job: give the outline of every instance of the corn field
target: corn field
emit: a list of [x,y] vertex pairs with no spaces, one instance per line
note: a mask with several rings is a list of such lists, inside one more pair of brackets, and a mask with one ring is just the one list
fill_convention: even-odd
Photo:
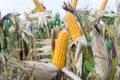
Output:
[[79,0],[71,0],[71,2],[63,2],[62,6],[61,8],[66,11],[65,15],[64,20],[61,19],[59,12],[52,16],[52,11],[46,9],[43,3],[42,3],[37,0],[32,0],[34,5],[36,6],[32,11],[32,13],[24,12],[25,20],[21,20],[20,15],[22,14],[16,13],[8,13],[2,17],[0,14],[0,80],[120,80],[120,24],[120,2],[116,0],[116,4],[117,12],[111,11],[109,12],[104,10],[109,0],[103,0],[102,4],[100,4],[100,9],[94,10],[94,14],[90,14],[90,11],[81,9],[76,9],[77,4]]

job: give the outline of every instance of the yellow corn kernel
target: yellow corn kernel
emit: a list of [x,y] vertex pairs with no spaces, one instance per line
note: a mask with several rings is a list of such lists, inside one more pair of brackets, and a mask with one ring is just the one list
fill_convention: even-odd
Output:
[[103,11],[105,8],[107,4],[108,0],[103,0],[103,1],[99,10],[99,11]]
[[72,40],[75,41],[76,41],[77,38],[83,35],[82,30],[80,29],[78,24],[73,14],[69,12],[66,14],[66,22],[68,26],[69,31],[72,37]]
[[34,3],[36,7],[39,12],[44,12],[45,10],[41,4],[41,2],[40,4],[38,0],[33,0]]
[[72,0],[72,8],[75,9],[76,9],[77,4],[78,0]]
[[68,36],[69,36],[67,31],[63,30],[59,33],[57,40],[56,41],[54,55],[52,61],[52,62],[58,69],[62,69],[65,65],[66,61],[66,57],[68,42]]

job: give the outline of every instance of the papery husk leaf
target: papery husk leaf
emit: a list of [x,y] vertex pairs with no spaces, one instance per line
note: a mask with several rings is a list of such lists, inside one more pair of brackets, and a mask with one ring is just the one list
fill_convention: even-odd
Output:
[[82,73],[82,69],[83,59],[83,53],[81,51],[83,45],[81,41],[78,41],[75,55],[74,63],[77,70],[77,73],[81,74],[80,75],[81,77]]
[[30,42],[28,40],[28,38],[25,33],[21,33],[23,39],[26,43]]
[[45,59],[40,59],[39,62],[50,63],[52,62],[52,60],[47,58],[43,58]]
[[62,72],[64,73],[74,80],[81,80],[79,77],[72,72],[67,70],[68,69],[64,67],[63,69],[62,67]]
[[95,65],[94,69],[97,77],[100,77],[101,80],[104,80],[109,79],[111,68],[111,64],[110,57],[107,50],[105,43],[103,39],[97,31],[95,27],[96,27],[95,25],[92,29],[93,33],[92,34],[92,48],[94,59]]
[[21,70],[22,70],[31,75],[33,75],[33,76],[42,80],[50,80],[56,77],[58,70],[57,66],[56,68],[52,63],[48,63],[33,61],[19,61],[13,58],[11,58],[10,61],[11,64],[14,64],[12,65],[16,67]]

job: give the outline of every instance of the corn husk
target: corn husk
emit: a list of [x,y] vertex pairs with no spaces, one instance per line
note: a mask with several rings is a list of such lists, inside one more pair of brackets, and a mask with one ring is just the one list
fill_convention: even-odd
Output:
[[95,72],[97,78],[98,76],[101,80],[105,80],[108,79],[110,74],[111,68],[110,56],[109,56],[105,43],[103,39],[100,35],[96,29],[96,27],[95,25],[92,29],[93,33],[92,31],[92,49],[94,58],[95,66],[94,68]]
[[83,54],[81,50],[82,50],[83,45],[81,41],[78,41],[77,47],[76,47],[75,60],[74,59],[75,63],[75,66],[77,70],[77,74],[80,74],[80,78],[82,74],[82,70],[83,58]]
[[10,61],[11,65],[12,64],[19,69],[23,71],[24,71],[30,75],[32,75],[37,78],[41,80],[50,80],[56,77],[58,71],[57,67],[55,67],[52,63],[48,63],[33,61],[19,61],[13,58],[11,58]]

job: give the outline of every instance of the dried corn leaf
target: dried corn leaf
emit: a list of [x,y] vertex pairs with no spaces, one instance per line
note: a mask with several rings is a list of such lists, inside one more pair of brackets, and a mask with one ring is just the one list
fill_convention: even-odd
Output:
[[40,40],[40,42],[38,41],[34,43],[38,44],[49,45],[51,44],[51,39],[43,39],[45,40]]
[[51,55],[51,52],[47,52],[49,53],[39,53],[35,55],[37,56],[44,56]]
[[69,71],[64,67],[62,70],[63,74],[64,73],[74,80],[81,80],[78,76],[73,73],[74,72]]
[[52,60],[47,58],[43,58],[45,59],[40,59],[39,62],[50,63],[52,62]]
[[28,38],[26,35],[27,34],[21,33],[23,40],[27,43],[29,43]]
[[83,59],[83,55],[81,51],[83,46],[82,42],[80,41],[78,41],[76,49],[75,57],[74,62],[76,63],[74,63],[77,70],[77,73],[81,75],[80,76],[82,75],[82,69]]
[[120,37],[120,32],[119,34],[120,29],[120,25],[119,25],[117,33],[118,33],[117,37],[118,35],[116,42],[116,47],[117,51],[116,49],[117,55],[116,53],[117,57],[116,55],[117,59],[117,61],[116,64],[117,62],[116,71],[114,76],[114,80],[119,80],[120,78],[120,41],[119,43]]

